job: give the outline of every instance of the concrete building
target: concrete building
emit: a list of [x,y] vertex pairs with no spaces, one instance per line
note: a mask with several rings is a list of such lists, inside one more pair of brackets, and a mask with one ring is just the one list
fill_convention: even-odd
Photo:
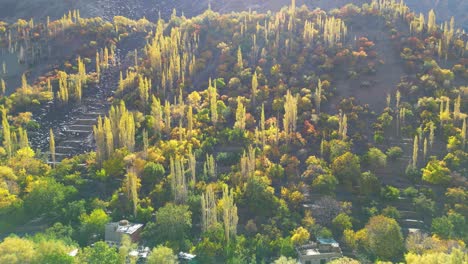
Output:
[[140,234],[143,228],[143,224],[134,223],[130,223],[130,222],[126,220],[122,220],[119,222],[113,222],[106,224],[105,229],[105,241],[111,244],[120,244],[123,234],[129,235],[131,239],[134,243],[138,242],[140,238]]
[[336,241],[332,239],[317,239],[317,243],[313,242],[296,248],[298,255],[298,259],[299,263],[304,264],[324,264],[331,261],[342,257],[341,249]]

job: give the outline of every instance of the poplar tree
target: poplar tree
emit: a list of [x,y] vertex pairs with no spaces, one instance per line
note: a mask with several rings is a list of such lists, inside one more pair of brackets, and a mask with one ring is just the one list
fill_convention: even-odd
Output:
[[255,151],[252,146],[249,146],[247,154],[244,150],[244,152],[240,160],[241,176],[242,174],[243,179],[246,179],[254,175],[255,169],[255,163],[256,159],[255,155]]
[[339,129],[338,133],[344,141],[347,137],[347,132],[348,128],[347,121],[347,115],[342,113],[340,109],[339,122]]
[[54,167],[55,169],[56,159],[55,140],[54,134],[52,129],[50,129],[50,134],[49,143],[51,156],[53,168]]
[[261,134],[262,148],[264,149],[266,144],[265,125],[265,113],[264,104],[262,104],[261,115],[260,124]]
[[191,104],[188,107],[187,121],[188,135],[187,135],[189,139],[192,137],[193,129],[193,108]]
[[148,133],[146,129],[144,129],[143,134],[143,154],[145,158],[148,156],[149,141],[148,137]]
[[205,176],[211,178],[215,179],[217,175],[216,174],[216,163],[213,155],[207,154],[206,156],[206,160],[204,164],[204,172]]
[[202,224],[202,231],[205,232],[209,230],[212,227],[216,226],[218,222],[217,215],[217,211],[215,194],[212,185],[207,185],[205,193],[203,193],[201,198]]
[[253,76],[252,79],[252,100],[254,107],[256,104],[256,98],[258,91],[258,77],[256,71],[255,71]]
[[146,106],[147,103],[149,98],[149,91],[150,87],[149,86],[149,82],[147,78],[143,78],[143,76],[142,75],[138,75],[138,88],[139,96],[142,102],[143,102],[143,106]]
[[461,96],[460,93],[455,101],[454,106],[454,118],[455,120],[459,120],[460,119],[461,111],[460,112],[461,104]]
[[189,160],[188,158],[189,167],[191,175],[191,184],[194,186],[196,182],[196,158],[194,153],[193,153],[191,149],[189,152]]
[[165,127],[165,131],[168,135],[170,132],[172,127],[171,124],[171,106],[168,100],[167,102],[166,100],[164,108]]
[[162,129],[161,130],[161,125],[163,121],[163,112],[161,104],[159,99],[153,95],[152,97],[151,114],[154,119],[154,126],[153,124],[154,130],[158,133],[160,133]]
[[3,138],[3,145],[8,155],[8,157],[11,157],[12,155],[13,149],[12,140],[11,136],[10,127],[7,117],[6,109],[3,108],[2,111],[2,118]]
[[243,131],[244,129],[245,131],[246,119],[246,109],[242,102],[242,97],[237,97],[237,104],[236,117],[236,121],[234,125],[234,127]]
[[66,72],[60,71],[58,72],[59,86],[59,90],[57,96],[61,103],[66,104],[64,103],[68,103],[69,99],[68,82],[68,76]]
[[466,144],[466,140],[467,126],[466,121],[467,117],[465,117],[467,116],[463,117],[463,123],[461,131],[462,143],[462,148],[465,149]]
[[27,91],[29,87],[26,76],[24,73],[22,76],[22,89],[26,91],[26,89]]
[[172,190],[173,192],[175,202],[180,203],[185,203],[187,200],[187,188],[185,174],[184,163],[183,159],[179,156],[174,156],[176,157],[171,157],[170,161],[171,179]]
[[121,145],[121,147],[126,147],[130,152],[134,151],[135,141],[135,123],[134,119],[133,114],[127,111],[126,111],[122,113],[122,116],[119,123],[119,141]]
[[111,120],[109,118],[105,118],[104,121],[103,130],[103,134],[105,138],[106,152],[106,157],[110,157],[113,154],[114,150],[114,138],[112,130]]
[[243,59],[241,47],[239,46],[237,53],[237,66],[241,71],[244,68],[243,63]]
[[297,111],[298,97],[296,96],[292,96],[289,90],[288,90],[286,95],[285,98],[285,102],[284,106],[285,112],[283,120],[284,130],[288,136],[292,133],[296,131],[297,121]]
[[47,80],[47,91],[51,93],[53,93],[53,90],[50,79],[49,77]]
[[3,96],[5,96],[6,92],[6,84],[4,80],[5,79],[0,79],[0,85],[1,91]]
[[429,136],[429,142],[431,149],[433,146],[433,145],[435,138],[435,126],[433,122],[430,122],[430,128],[429,126],[430,131]]
[[29,141],[27,133],[27,130],[26,130],[21,127],[18,128],[19,142],[19,148],[25,148],[29,147]]
[[428,148],[428,143],[427,138],[424,138],[423,145],[423,160],[425,161],[427,156]]
[[436,18],[435,13],[433,9],[432,8],[429,12],[428,17],[428,23],[427,21],[428,31],[430,33],[434,33],[437,29]]
[[418,136],[415,136],[414,139],[413,146],[412,163],[412,168],[415,169],[417,168],[418,156],[419,149]]
[[81,57],[78,57],[77,60],[78,69],[78,73],[80,80],[84,83],[86,83],[86,77],[87,79],[86,70],[86,66],[82,60]]
[[138,198],[138,190],[139,180],[137,175],[133,167],[132,167],[127,171],[126,178],[126,182],[127,196],[132,203],[133,211],[133,216],[137,218],[137,211],[139,199]]
[[222,204],[223,214],[223,219],[225,234],[226,242],[229,243],[231,237],[235,237],[237,233],[238,216],[237,211],[237,207],[234,202],[234,190],[229,191],[228,186],[224,183],[223,190]]
[[101,65],[99,52],[96,52],[96,69],[97,79],[100,80],[101,72]]
[[317,113],[320,113],[321,104],[322,96],[322,83],[320,79],[319,78],[316,90],[314,96],[314,98],[316,106]]
[[104,160],[106,155],[105,156],[106,150],[105,141],[104,128],[103,130],[102,119],[99,115],[97,123],[93,128],[94,137],[96,145],[96,161],[97,161],[100,166]]
[[399,90],[396,91],[396,97],[395,95],[396,99],[396,109],[399,109],[401,98],[401,94]]
[[211,80],[210,78],[210,83],[208,88],[208,92],[210,107],[211,116],[211,120],[215,125],[218,121],[217,100],[217,95],[218,97],[216,86],[216,81],[214,86],[211,85]]

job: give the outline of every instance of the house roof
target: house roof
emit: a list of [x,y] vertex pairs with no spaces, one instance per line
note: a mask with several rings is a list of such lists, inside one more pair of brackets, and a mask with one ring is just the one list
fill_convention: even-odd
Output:
[[144,225],[142,224],[134,224],[130,223],[124,226],[120,225],[119,224],[116,230],[116,232],[128,234],[130,235],[134,233]]
[[339,247],[339,243],[332,238],[317,238],[317,241],[321,244],[326,245],[330,245],[334,247]]

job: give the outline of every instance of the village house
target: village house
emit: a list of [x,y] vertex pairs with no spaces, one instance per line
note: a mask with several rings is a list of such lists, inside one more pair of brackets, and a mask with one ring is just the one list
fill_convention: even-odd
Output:
[[133,243],[137,243],[140,239],[140,234],[143,228],[143,224],[135,223],[131,223],[126,220],[122,220],[118,222],[113,222],[106,224],[105,229],[105,241],[111,244],[120,244],[123,235],[128,235],[131,239]]
[[304,264],[324,264],[331,261],[342,257],[342,253],[338,243],[333,239],[326,239],[318,238],[317,242],[313,242],[296,248],[298,255],[298,259],[299,263]]

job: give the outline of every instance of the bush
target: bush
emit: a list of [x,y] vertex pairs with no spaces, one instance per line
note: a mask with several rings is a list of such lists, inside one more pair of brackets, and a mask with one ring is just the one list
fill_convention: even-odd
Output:
[[393,219],[398,220],[401,216],[399,211],[395,207],[391,206],[388,206],[382,210],[382,215],[386,216]]
[[219,152],[216,157],[216,161],[220,164],[226,166],[228,166],[236,164],[239,160],[239,156],[237,153],[229,152]]
[[399,189],[396,188],[391,186],[386,186],[381,189],[381,194],[382,198],[388,201],[392,201],[397,200],[400,195],[400,193]]
[[395,160],[403,156],[403,150],[399,147],[397,146],[389,148],[386,152],[386,154],[389,159],[394,161]]
[[406,197],[413,198],[417,196],[419,192],[418,191],[418,190],[413,187],[409,187],[407,188],[403,191],[403,195]]

